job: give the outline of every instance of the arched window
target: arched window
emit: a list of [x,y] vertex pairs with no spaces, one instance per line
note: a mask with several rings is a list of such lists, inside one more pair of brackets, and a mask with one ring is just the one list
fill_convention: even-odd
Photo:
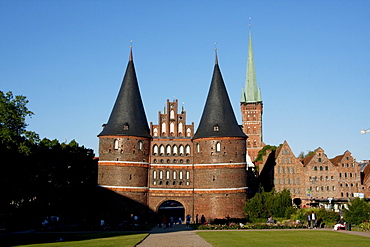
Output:
[[187,137],[190,137],[191,135],[191,129],[189,127],[186,132],[187,133]]
[[200,144],[198,143],[197,142],[196,147],[197,153],[200,153]]
[[176,145],[175,146],[174,144],[172,153],[175,157],[177,155],[178,151],[178,149]]
[[141,151],[142,151],[143,147],[143,143],[140,139],[140,141],[138,141],[138,150]]
[[171,110],[170,113],[170,118],[173,119],[175,118],[174,110]]
[[185,151],[186,155],[189,155],[190,153],[190,146],[188,145],[186,145]]
[[154,136],[158,136],[158,129],[156,128],[154,128],[153,133]]
[[318,170],[316,165],[315,167],[314,165],[314,170],[317,171]]
[[166,153],[167,157],[169,155],[171,155],[171,147],[172,146],[168,145],[166,147]]
[[319,168],[321,172],[323,169],[323,167],[321,166]]
[[173,179],[176,179],[176,171],[173,171]]
[[157,171],[153,171],[153,178],[156,179],[157,177]]
[[179,179],[183,179],[183,172],[181,170],[179,173]]
[[178,132],[181,133],[183,132],[183,124],[180,122],[178,125]]
[[114,142],[114,148],[116,151],[119,147],[119,143],[118,139],[115,139]]
[[160,171],[159,174],[159,179],[163,179],[163,171]]
[[184,155],[184,147],[185,146],[181,145],[179,147],[179,155],[182,156]]
[[163,155],[165,151],[165,149],[163,145],[161,145],[160,148],[160,155]]
[[170,133],[174,133],[175,132],[174,123],[172,123],[174,122],[170,123]]
[[164,121],[162,124],[162,133],[165,134],[166,132],[166,124]]
[[190,179],[190,172],[188,170],[186,173],[186,179]]
[[166,179],[170,179],[170,171],[166,171]]
[[153,147],[153,155],[157,155],[158,153],[158,145],[155,144]]
[[218,142],[216,144],[216,152],[220,152],[221,150],[221,144],[222,143]]

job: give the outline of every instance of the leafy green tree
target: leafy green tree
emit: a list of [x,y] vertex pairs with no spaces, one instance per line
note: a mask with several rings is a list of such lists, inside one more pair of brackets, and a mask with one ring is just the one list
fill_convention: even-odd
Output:
[[353,199],[348,205],[348,211],[346,208],[344,211],[344,219],[348,222],[352,224],[356,224],[357,225],[367,220],[370,220],[370,204],[363,199],[357,198]]
[[27,125],[26,121],[26,117],[31,117],[34,113],[28,110],[27,106],[28,101],[25,96],[20,95],[14,96],[12,92],[5,93],[0,90],[0,143],[3,149],[17,149],[19,153],[26,154],[30,154],[32,144],[37,143],[39,139],[38,135],[34,132],[26,130]]
[[270,215],[273,215],[275,217],[283,217],[290,218],[290,216],[295,210],[292,205],[290,193],[288,190],[284,189],[283,191],[279,192],[275,192],[274,190],[270,192],[266,192],[262,190],[262,192],[257,194],[252,198],[247,201],[244,207],[244,212],[249,215],[250,219],[262,218],[266,218]]

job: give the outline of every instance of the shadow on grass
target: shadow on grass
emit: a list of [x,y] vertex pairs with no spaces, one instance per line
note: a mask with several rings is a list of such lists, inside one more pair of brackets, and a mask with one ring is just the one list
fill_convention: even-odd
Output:
[[0,242],[3,247],[22,245],[40,244],[60,242],[80,241],[85,240],[99,239],[120,236],[125,236],[129,235],[147,233],[145,232],[131,232],[115,231],[113,232],[33,232],[23,233],[9,234],[0,236]]

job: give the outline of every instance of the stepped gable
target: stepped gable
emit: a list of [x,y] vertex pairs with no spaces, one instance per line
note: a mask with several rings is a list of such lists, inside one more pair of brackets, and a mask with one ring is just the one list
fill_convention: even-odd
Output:
[[197,131],[192,139],[214,137],[240,137],[247,138],[238,124],[232,108],[228,94],[224,83],[218,63],[217,53],[216,56],[216,62],[214,68],[212,79],[209,91],[204,109]]
[[151,137],[150,134],[147,120],[142,101],[139,88],[132,56],[132,49],[131,47],[129,61],[126,70],[119,93],[108,121],[101,133],[97,136],[106,136],[111,135],[126,136]]

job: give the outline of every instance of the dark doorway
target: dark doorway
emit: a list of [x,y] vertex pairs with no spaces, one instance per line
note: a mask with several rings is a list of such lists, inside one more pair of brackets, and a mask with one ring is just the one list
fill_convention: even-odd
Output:
[[158,210],[158,214],[163,217],[164,216],[169,218],[173,217],[174,221],[174,222],[178,222],[178,221],[180,217],[182,221],[184,221],[185,211],[184,207],[180,202],[172,200],[169,200],[164,202],[159,206]]

